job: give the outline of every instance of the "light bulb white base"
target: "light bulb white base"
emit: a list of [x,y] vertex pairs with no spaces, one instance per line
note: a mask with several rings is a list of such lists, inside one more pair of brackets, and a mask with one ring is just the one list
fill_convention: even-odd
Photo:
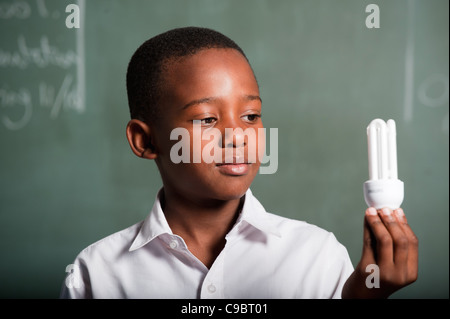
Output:
[[400,207],[403,201],[404,197],[404,183],[397,179],[393,180],[389,179],[384,179],[380,180],[369,180],[364,183],[364,197],[366,202],[369,207],[373,207],[379,209],[386,207],[393,209],[396,209]]

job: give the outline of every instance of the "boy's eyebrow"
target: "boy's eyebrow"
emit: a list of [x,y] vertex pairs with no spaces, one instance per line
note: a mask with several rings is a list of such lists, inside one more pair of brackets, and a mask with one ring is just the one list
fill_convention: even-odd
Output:
[[205,98],[197,99],[190,102],[183,106],[182,109],[185,109],[193,105],[199,104],[208,103],[212,102],[218,98],[211,97],[207,97]]
[[[216,97],[204,97],[206,98],[197,99],[190,102],[183,106],[182,109],[185,109],[189,107],[197,104],[208,103],[215,102],[213,101],[220,99]],[[260,96],[256,95],[244,95],[242,99],[248,101],[259,100],[262,104],[262,100]]]
[[250,101],[255,100],[259,100],[262,104],[262,100],[260,96],[256,95],[246,95],[245,94],[244,99]]

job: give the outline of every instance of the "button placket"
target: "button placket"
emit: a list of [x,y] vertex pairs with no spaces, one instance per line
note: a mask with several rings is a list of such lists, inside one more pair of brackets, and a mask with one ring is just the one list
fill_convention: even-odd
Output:
[[213,298],[224,298],[223,285],[223,277],[224,259],[226,248],[226,246],[216,259],[206,275],[202,285],[201,294],[200,298],[206,298],[204,299]]

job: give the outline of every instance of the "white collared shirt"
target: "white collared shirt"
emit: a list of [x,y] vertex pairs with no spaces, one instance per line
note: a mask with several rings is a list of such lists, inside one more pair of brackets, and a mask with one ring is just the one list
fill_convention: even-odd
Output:
[[340,298],[343,285],[353,270],[347,250],[338,242],[333,234],[311,224],[282,217],[268,213],[248,189],[242,211],[235,225],[226,236],[226,245],[209,269],[192,254],[181,237],[173,234],[162,211],[158,194],[151,212],[144,221],[109,236],[85,248],[77,257],[73,265],[65,271],[69,273],[62,287],[61,298],[234,298],[238,299],[255,298]]

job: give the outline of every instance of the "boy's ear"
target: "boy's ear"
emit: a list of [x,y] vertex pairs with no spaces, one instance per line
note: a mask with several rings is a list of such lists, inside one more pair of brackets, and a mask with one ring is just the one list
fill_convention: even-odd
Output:
[[128,123],[126,130],[126,133],[129,144],[134,154],[141,158],[152,159],[157,159],[157,153],[156,149],[152,143],[152,134],[150,126],[144,122],[136,119],[131,119]]

